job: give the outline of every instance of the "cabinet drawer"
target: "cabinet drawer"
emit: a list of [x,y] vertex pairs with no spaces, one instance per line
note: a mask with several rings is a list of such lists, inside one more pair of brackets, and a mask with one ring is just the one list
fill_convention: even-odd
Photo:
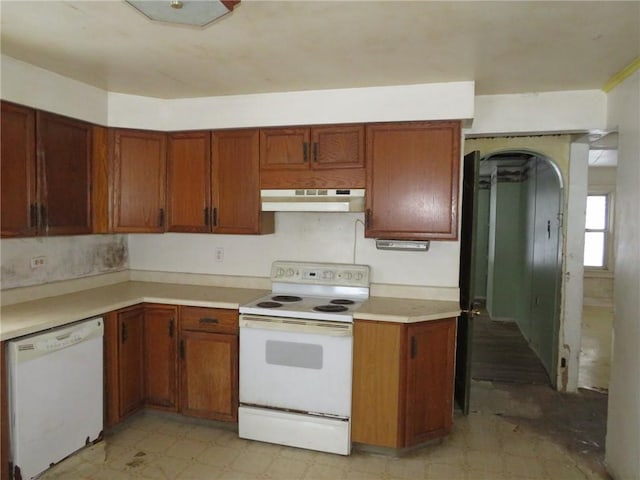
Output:
[[198,307],[180,306],[180,320],[181,330],[199,331],[206,332],[231,333],[238,334],[238,310]]

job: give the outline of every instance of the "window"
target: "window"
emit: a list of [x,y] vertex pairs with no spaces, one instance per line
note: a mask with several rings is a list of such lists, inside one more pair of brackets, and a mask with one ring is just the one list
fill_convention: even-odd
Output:
[[588,195],[586,206],[585,239],[584,252],[584,266],[605,269],[607,268],[608,252],[609,214],[610,207],[608,194],[600,194],[596,195]]

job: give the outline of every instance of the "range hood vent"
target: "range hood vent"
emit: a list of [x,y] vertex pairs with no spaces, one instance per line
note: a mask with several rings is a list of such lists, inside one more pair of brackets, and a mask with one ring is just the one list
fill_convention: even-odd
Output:
[[365,204],[365,189],[270,189],[261,191],[261,199],[262,211],[287,211],[310,212],[363,212]]

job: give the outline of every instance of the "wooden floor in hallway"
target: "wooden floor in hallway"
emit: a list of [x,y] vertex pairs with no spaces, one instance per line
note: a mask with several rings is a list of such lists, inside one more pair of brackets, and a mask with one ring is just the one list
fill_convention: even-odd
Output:
[[474,318],[472,352],[472,379],[479,380],[513,383],[534,384],[549,384],[550,380],[544,367],[541,362],[525,340],[515,322],[494,321],[484,312],[480,315]]

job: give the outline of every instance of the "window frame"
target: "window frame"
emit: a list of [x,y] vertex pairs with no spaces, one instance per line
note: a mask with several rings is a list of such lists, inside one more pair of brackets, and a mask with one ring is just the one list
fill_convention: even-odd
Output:
[[[586,218],[585,219],[585,225],[584,229],[585,235],[589,232],[604,232],[603,266],[588,266],[583,264],[584,270],[588,272],[612,272],[614,263],[613,252],[613,222],[614,218],[613,214],[614,206],[614,193],[611,189],[605,188],[590,188],[587,194],[587,198],[591,196],[602,196],[606,197],[605,204],[606,213],[604,229],[586,229]],[[586,209],[585,211],[585,218],[586,216]]]

